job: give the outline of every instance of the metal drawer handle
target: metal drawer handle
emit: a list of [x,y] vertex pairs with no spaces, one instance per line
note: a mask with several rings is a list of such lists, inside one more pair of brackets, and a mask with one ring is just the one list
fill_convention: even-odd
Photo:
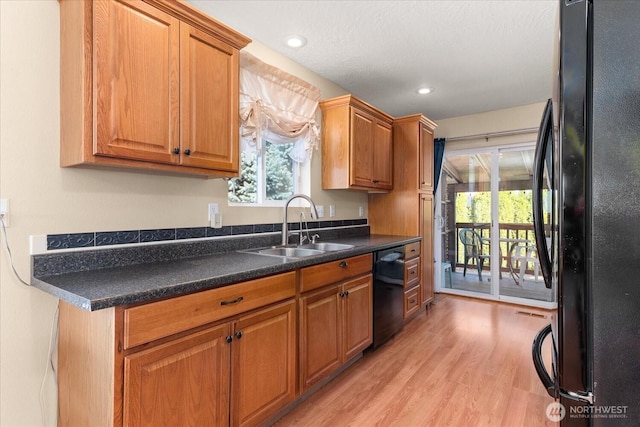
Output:
[[415,303],[416,301],[415,297],[414,299],[412,299],[408,302],[411,303]]
[[348,266],[348,262],[346,261],[342,261],[339,265],[340,268],[347,268]]
[[220,304],[221,306],[237,304],[243,300],[243,297],[241,296],[231,301],[221,301]]

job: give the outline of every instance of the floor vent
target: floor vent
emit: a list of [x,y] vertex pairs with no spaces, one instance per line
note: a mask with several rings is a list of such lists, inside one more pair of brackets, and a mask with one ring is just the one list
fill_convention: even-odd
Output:
[[539,313],[530,312],[526,311],[516,311],[516,314],[531,316],[543,318],[547,319],[547,316]]

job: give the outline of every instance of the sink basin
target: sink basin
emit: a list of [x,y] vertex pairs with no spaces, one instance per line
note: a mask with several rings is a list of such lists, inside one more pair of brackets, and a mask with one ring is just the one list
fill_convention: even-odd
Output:
[[321,254],[326,252],[343,250],[355,247],[354,245],[324,242],[319,242],[317,243],[311,243],[298,246],[274,246],[266,248],[249,249],[237,251],[240,252],[257,254],[261,255],[287,258],[301,258]]
[[303,249],[313,250],[328,251],[336,251],[354,248],[354,245],[334,243],[324,242],[317,243],[313,243],[305,244],[301,246],[298,246],[298,248]]
[[298,258],[311,256],[321,254],[325,252],[324,250],[319,250],[319,249],[288,246],[271,246],[273,247],[242,250],[237,252],[258,254],[259,255],[272,256],[290,258]]
[[324,251],[315,249],[308,248],[292,247],[277,247],[273,248],[262,249],[257,251],[258,254],[267,255],[286,257],[305,257],[324,253]]

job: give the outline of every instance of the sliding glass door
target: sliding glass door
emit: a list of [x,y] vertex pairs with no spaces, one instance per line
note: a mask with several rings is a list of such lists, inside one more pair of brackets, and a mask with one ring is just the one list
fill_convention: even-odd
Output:
[[491,152],[468,154],[445,154],[441,182],[440,213],[439,218],[440,226],[442,264],[440,270],[446,273],[442,287],[479,294],[492,295],[491,268],[491,223],[492,211],[490,186],[492,163]]
[[443,162],[441,182],[436,198],[436,218],[434,231],[436,258],[436,291],[500,300],[549,308],[553,308],[553,292],[545,288],[538,262],[533,232],[531,195],[533,158],[535,149],[533,145],[523,145],[516,147],[497,147],[489,149],[470,151],[446,152]]

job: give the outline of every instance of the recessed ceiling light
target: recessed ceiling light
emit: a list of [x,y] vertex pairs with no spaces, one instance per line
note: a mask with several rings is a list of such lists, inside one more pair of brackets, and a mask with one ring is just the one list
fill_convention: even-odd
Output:
[[299,48],[304,46],[307,44],[307,40],[302,36],[298,35],[291,35],[293,36],[289,36],[284,39],[284,43],[288,46],[292,48]]
[[421,87],[423,88],[419,88],[417,92],[422,95],[428,94],[434,91],[433,90],[432,88],[425,87]]

